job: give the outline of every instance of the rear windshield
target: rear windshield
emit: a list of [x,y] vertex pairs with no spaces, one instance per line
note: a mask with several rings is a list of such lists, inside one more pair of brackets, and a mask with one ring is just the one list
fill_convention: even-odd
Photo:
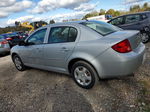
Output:
[[89,21],[84,22],[81,23],[79,23],[90,28],[94,30],[104,36],[115,32],[121,30],[123,30],[119,28],[110,24],[104,22],[98,21],[91,21],[93,22]]
[[17,34],[7,34],[8,38],[9,37],[17,36]]

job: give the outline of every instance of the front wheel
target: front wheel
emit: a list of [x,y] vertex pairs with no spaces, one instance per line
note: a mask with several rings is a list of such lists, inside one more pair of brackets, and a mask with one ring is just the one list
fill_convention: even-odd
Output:
[[83,61],[79,61],[75,63],[72,68],[71,72],[73,76],[74,80],[79,86],[83,88],[88,89],[92,88],[98,81],[97,73],[96,72],[94,68],[89,64]]
[[150,39],[150,35],[149,32],[141,32],[141,36],[142,40],[143,43],[147,43]]
[[13,56],[13,61],[14,63],[16,68],[20,71],[24,71],[25,70],[25,66],[21,60],[21,59],[18,55],[14,55],[16,56]]

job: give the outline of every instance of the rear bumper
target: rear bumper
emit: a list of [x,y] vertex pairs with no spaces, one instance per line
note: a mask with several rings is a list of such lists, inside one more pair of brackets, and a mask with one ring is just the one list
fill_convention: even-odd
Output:
[[2,54],[10,52],[10,48],[0,48],[0,54]]
[[129,53],[118,53],[114,51],[111,48],[106,51],[105,53],[100,56],[95,60],[94,59],[93,64],[95,64],[95,67],[101,79],[102,78],[110,78],[115,77],[126,76],[131,74],[139,68],[142,64],[144,60],[145,47],[146,46],[141,43],[135,50]]

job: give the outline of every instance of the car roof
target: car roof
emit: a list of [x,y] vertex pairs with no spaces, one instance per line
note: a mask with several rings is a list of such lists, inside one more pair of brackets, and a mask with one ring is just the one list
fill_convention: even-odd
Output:
[[57,26],[61,25],[59,26],[64,25],[78,25],[83,22],[97,22],[97,20],[80,20],[82,21],[77,21],[63,22],[51,24],[49,24],[41,28],[52,26]]
[[86,20],[81,20],[83,21],[77,21],[65,22],[59,22],[54,24],[50,24],[46,26],[57,25],[63,25],[67,24],[65,25],[70,24],[78,24],[85,21]]
[[1,34],[1,36],[6,36],[4,37],[11,36],[16,36],[16,34],[12,33],[4,33],[6,34]]
[[49,24],[45,26],[41,27],[37,29],[33,32],[29,35],[31,35],[38,30],[50,27],[54,27],[66,25],[80,25],[80,23],[85,22],[99,22],[96,20],[82,20],[80,21],[74,21],[66,22],[62,22],[51,24]]

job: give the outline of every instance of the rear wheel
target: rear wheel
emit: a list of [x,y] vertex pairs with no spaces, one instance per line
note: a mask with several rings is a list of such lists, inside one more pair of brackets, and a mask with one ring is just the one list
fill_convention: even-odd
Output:
[[141,32],[141,36],[142,40],[143,43],[147,43],[150,39],[150,35],[149,32]]
[[13,61],[15,65],[16,68],[20,71],[24,71],[26,68],[22,61],[21,62],[21,58],[17,55],[14,55],[13,57]]
[[96,72],[94,68],[89,64],[83,61],[79,61],[75,63],[72,68],[71,72],[73,76],[74,80],[79,86],[83,88],[88,89],[92,88],[98,81],[97,73]]

